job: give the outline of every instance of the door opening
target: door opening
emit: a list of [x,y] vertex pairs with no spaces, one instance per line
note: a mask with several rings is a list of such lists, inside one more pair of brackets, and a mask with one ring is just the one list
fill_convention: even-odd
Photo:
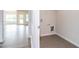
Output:
[[29,19],[28,14],[29,16],[28,11],[29,10],[12,10],[14,11],[10,10],[12,11],[8,10],[5,10],[4,13],[4,42],[3,47],[20,47],[29,48],[30,46],[30,44],[28,42],[28,35],[29,31],[28,33],[29,29],[29,24],[28,26],[29,22]]

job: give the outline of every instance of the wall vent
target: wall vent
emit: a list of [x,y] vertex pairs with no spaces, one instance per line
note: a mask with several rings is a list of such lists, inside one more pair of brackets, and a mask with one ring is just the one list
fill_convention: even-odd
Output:
[[50,31],[54,31],[54,26],[50,26]]

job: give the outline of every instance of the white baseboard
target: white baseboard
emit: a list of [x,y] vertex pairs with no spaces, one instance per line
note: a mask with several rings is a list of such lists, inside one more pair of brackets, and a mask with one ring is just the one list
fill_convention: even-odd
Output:
[[56,33],[54,31],[53,33],[49,33],[40,35],[41,37],[44,36],[55,35]]
[[79,47],[79,44],[76,43],[72,41],[66,37],[65,37],[62,35],[58,33],[55,34],[57,35],[71,43],[76,46]]

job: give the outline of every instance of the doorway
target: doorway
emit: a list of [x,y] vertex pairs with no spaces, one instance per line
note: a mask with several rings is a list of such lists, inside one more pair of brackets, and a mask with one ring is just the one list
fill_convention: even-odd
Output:
[[7,48],[7,47],[10,48],[30,48],[30,43],[28,43],[28,39],[29,35],[28,37],[29,29],[29,15],[27,10],[5,10],[4,13],[4,42],[2,47]]

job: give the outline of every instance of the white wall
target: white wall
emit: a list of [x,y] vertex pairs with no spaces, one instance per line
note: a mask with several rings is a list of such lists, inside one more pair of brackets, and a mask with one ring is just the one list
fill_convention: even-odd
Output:
[[3,42],[3,37],[2,39],[3,35],[2,37],[3,33],[3,10],[0,10],[0,42]]
[[31,43],[31,47],[34,48],[39,48],[40,46],[40,27],[39,29],[40,24],[40,20],[39,15],[40,17],[39,12],[39,10],[32,10],[31,13],[31,33],[32,31],[31,36],[32,34]]
[[[51,10],[41,10],[40,13],[40,17],[42,20],[41,25],[40,23],[41,33],[40,35],[43,36],[50,35],[55,33],[55,31],[50,32],[52,31],[50,31],[50,26],[55,26],[56,14],[54,10],[53,11]],[[50,24],[50,25],[49,26],[49,24]]]
[[61,36],[72,42],[76,45],[79,46],[79,11],[77,10],[73,11],[75,10],[71,11],[73,10],[68,11],[70,10],[66,10],[64,11],[57,11],[57,15],[56,24],[56,32]]

